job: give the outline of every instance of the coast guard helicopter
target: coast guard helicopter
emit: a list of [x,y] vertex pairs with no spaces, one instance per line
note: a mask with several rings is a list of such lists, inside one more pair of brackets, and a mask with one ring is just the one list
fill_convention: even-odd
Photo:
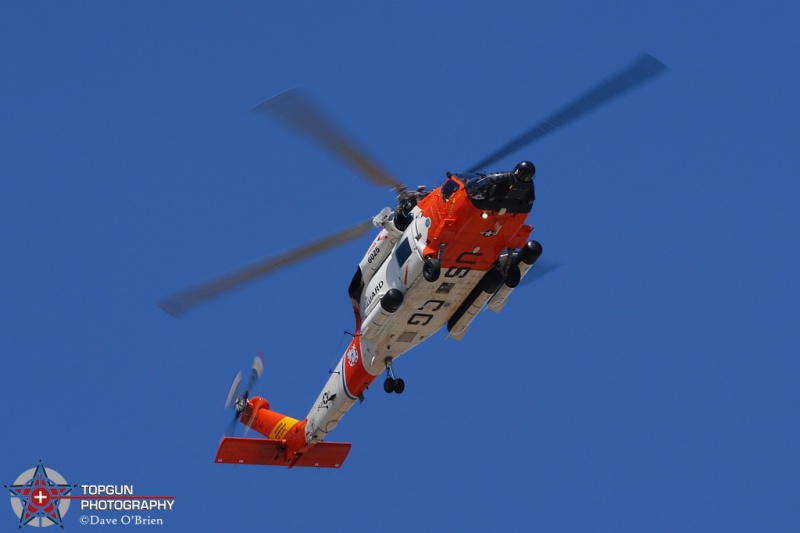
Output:
[[361,236],[373,228],[381,228],[356,269],[348,290],[356,322],[354,337],[305,418],[300,420],[275,412],[263,397],[250,397],[250,390],[263,371],[263,357],[256,356],[247,385],[242,387],[241,374],[234,380],[225,406],[234,408],[234,418],[267,438],[222,438],[216,457],[218,463],[329,467],[340,468],[352,444],[325,441],[326,437],[379,376],[385,373],[383,388],[386,393],[402,393],[406,383],[394,373],[393,362],[399,357],[446,325],[449,335],[461,341],[478,312],[485,307],[498,312],[543,252],[540,243],[528,239],[533,228],[525,222],[535,200],[534,182],[535,166],[524,160],[509,171],[485,173],[483,169],[661,72],[665,65],[651,56],[645,54],[632,64],[463,172],[448,174],[443,184],[431,190],[421,187],[411,191],[372,160],[344,131],[299,91],[289,91],[260,104],[256,109],[272,115],[344,159],[375,184],[397,191],[397,206],[386,208],[369,220],[318,241],[174,295],[159,305],[175,317],[200,303],[272,271]]

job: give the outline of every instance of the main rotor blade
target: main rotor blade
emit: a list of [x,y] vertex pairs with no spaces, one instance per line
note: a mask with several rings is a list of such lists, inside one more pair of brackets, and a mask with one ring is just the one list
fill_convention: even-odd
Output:
[[196,305],[243,285],[259,277],[298,261],[312,256],[360,237],[369,231],[373,226],[371,219],[337,233],[274,257],[263,260],[243,269],[231,273],[214,280],[193,287],[169,297],[158,304],[164,311],[173,316],[179,317]]
[[501,148],[470,168],[467,172],[477,172],[500,159],[535,141],[576,118],[597,108],[630,89],[635,87],[650,79],[667,67],[662,62],[647,54],[643,54],[636,62],[575,100],[539,124],[528,130]]
[[286,124],[320,144],[351,165],[370,181],[376,185],[389,187],[401,192],[406,190],[405,186],[371,158],[341,127],[320,108],[315,105],[310,98],[296,88],[275,96],[253,109],[271,114]]

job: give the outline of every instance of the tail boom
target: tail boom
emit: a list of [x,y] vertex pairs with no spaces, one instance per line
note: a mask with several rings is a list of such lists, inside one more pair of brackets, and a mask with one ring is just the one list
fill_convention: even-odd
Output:
[[290,468],[297,466],[340,468],[350,450],[351,443],[306,442],[305,434],[306,420],[302,421],[286,416],[271,410],[268,402],[264,398],[254,397],[248,401],[248,405],[239,420],[267,438],[243,438],[225,437],[220,443],[216,459],[216,463],[229,464],[252,464],[286,466]]

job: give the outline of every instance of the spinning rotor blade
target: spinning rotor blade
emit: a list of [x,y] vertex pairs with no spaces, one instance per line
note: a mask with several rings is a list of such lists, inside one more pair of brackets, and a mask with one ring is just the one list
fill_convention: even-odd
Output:
[[666,68],[662,62],[647,54],[643,54],[634,64],[605,81],[518,137],[470,168],[467,172],[478,172],[487,166],[544,136],[574,119],[595,109],[619,95],[651,78]]
[[347,229],[287,252],[276,257],[268,258],[243,269],[188,289],[174,295],[159,303],[160,307],[169,314],[175,317],[181,316],[191,308],[201,303],[238,287],[270,272],[361,237],[373,227],[373,223],[370,219]]
[[248,398],[250,390],[255,383],[260,377],[263,371],[264,363],[264,358],[263,354],[259,352],[255,357],[253,361],[250,377],[244,393],[245,398]]
[[[254,359],[249,380],[244,392],[243,397],[245,401],[249,398],[250,390],[263,372],[264,360],[263,354],[259,353]],[[244,433],[245,437],[248,433],[256,417],[256,411],[252,410],[245,427]]]
[[[251,371],[248,382],[244,390],[240,389],[242,378],[241,372],[237,373],[230,388],[225,404],[226,409],[233,405],[234,410],[233,417],[225,435],[232,436],[234,433],[236,425],[246,408],[247,401],[249,397],[251,389],[263,372],[264,362],[264,358],[263,354],[259,352],[254,358]],[[249,417],[246,425],[245,434],[248,432],[255,419],[255,411]]]
[[255,420],[255,412],[252,412],[248,418],[248,420],[246,424],[245,423],[245,428],[243,432],[243,436],[247,436]]
[[237,374],[234,379],[230,388],[225,404],[226,409],[231,405],[234,398],[239,396],[238,395],[239,390],[238,387],[242,379],[242,375],[241,372],[237,372]]
[[350,164],[374,184],[389,187],[400,192],[406,191],[406,187],[371,158],[366,153],[348,134],[299,90],[292,89],[270,99],[257,106],[255,110],[271,114],[286,124],[320,144]]

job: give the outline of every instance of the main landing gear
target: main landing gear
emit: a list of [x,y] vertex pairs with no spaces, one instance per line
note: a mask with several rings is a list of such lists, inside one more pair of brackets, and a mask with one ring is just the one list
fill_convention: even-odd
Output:
[[384,389],[386,393],[390,393],[394,392],[398,394],[402,393],[405,387],[403,379],[395,377],[392,364],[392,358],[388,356],[385,360],[387,376],[384,382]]

